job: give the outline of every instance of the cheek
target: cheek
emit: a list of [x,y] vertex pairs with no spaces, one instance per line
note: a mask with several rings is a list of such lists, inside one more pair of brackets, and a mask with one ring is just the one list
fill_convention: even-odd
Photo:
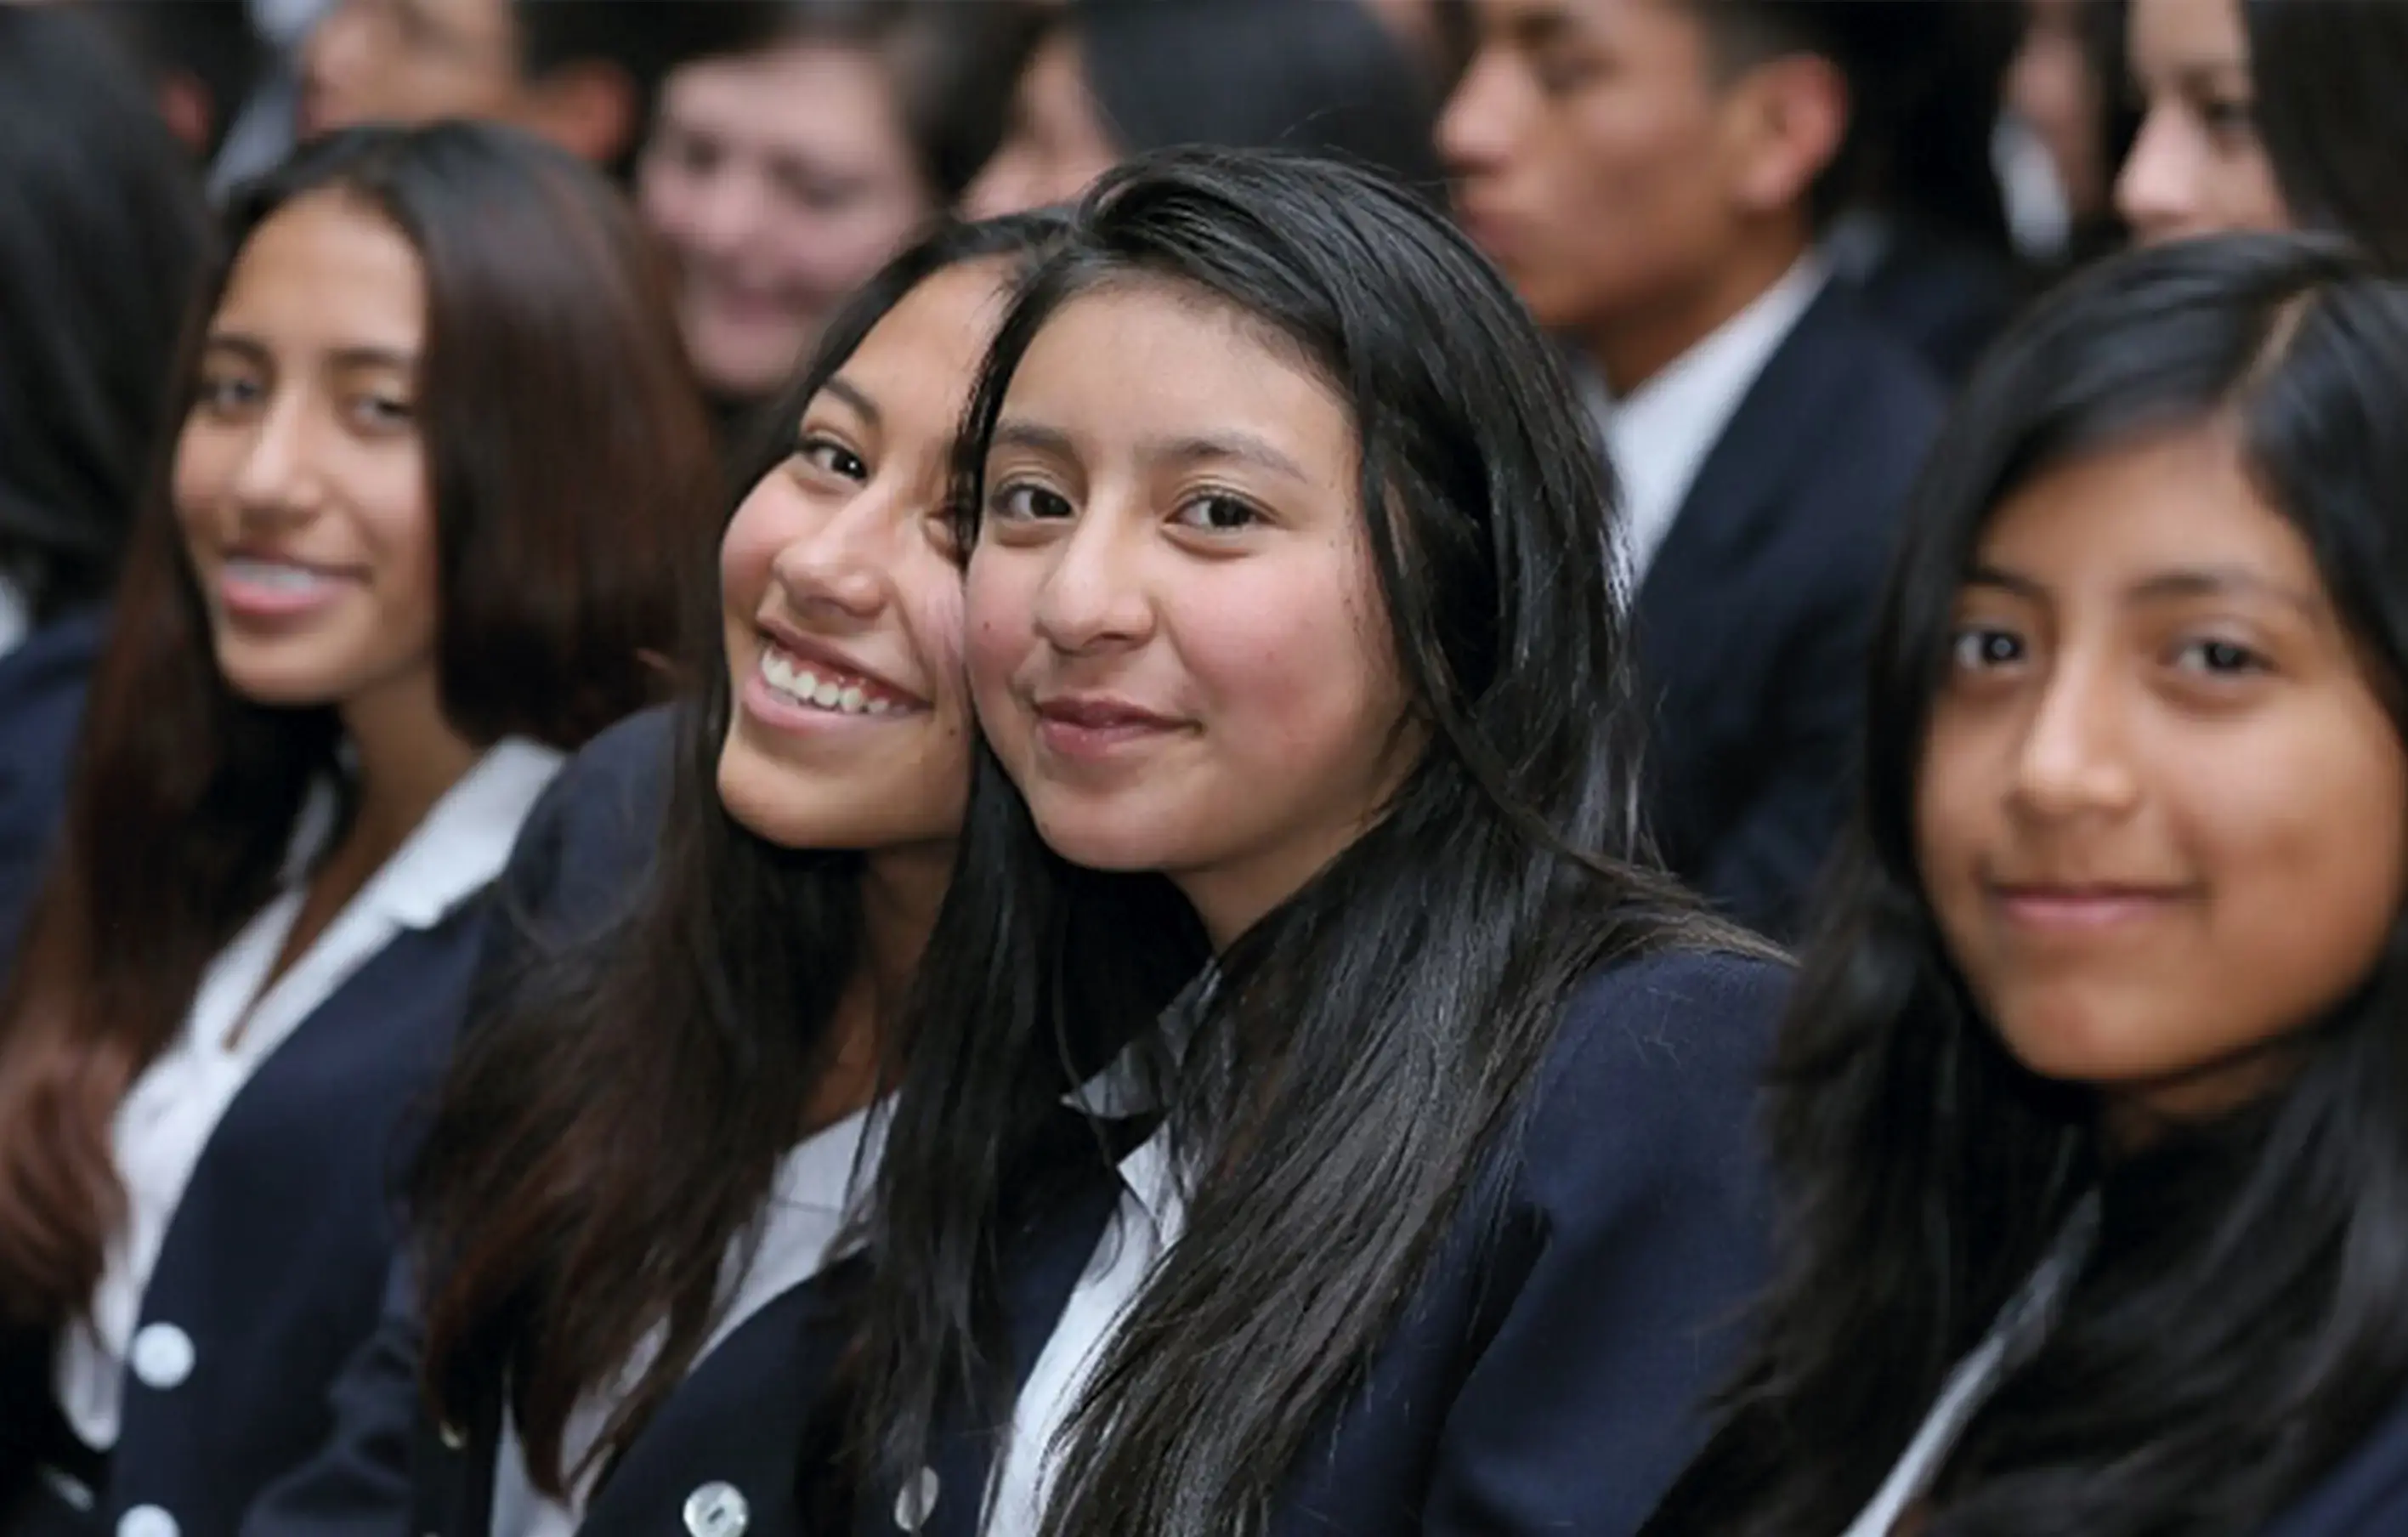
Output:
[[724,611],[731,624],[739,624],[749,629],[770,582],[773,564],[783,539],[774,481],[766,480],[752,490],[736,510],[724,535],[720,550],[720,573]]
[[1226,582],[1194,582],[1164,610],[1183,667],[1202,697],[1197,702],[1224,730],[1224,741],[1271,762],[1370,758],[1384,749],[1401,708],[1401,688],[1373,607],[1361,599],[1354,571],[1336,560],[1315,568],[1274,570],[1268,565],[1225,568]]
[[238,466],[238,448],[228,437],[197,424],[188,424],[179,436],[171,475],[171,496],[179,521],[190,530],[208,520],[224,499]]
[[973,554],[963,589],[963,626],[965,661],[973,696],[990,736],[1011,732],[1010,699],[1011,679],[1037,640],[1033,618],[1036,591],[1040,575],[1034,561],[988,547]]

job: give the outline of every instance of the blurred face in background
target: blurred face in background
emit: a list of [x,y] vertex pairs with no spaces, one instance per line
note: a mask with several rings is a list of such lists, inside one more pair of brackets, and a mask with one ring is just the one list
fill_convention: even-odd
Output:
[[2103,0],[2028,0],[2028,25],[2006,82],[2010,108],[2044,147],[2069,208],[2075,217],[2088,217],[2104,208],[2109,195],[2103,91],[2086,44],[2090,14]]
[[987,218],[1072,201],[1123,157],[1086,84],[1083,61],[1076,36],[1058,27],[1036,51],[1019,81],[1005,140],[963,197],[963,211],[971,218]]
[[784,381],[838,301],[875,272],[937,208],[913,150],[890,70],[870,49],[800,44],[756,54],[689,64],[670,76],[637,177],[640,208],[674,259],[679,316],[696,372],[713,393],[738,400],[770,394]]
[[279,706],[354,705],[370,694],[418,693],[431,700],[437,613],[437,535],[416,398],[426,309],[423,273],[415,249],[382,217],[334,192],[306,195],[270,218],[244,246],[209,325],[192,407],[180,431],[174,468],[174,499],[189,558],[211,624],[218,664],[235,691],[253,701]]
[[497,119],[512,115],[519,87],[517,41],[509,0],[341,0],[311,34],[302,53],[298,130],[304,138],[365,122],[421,122],[453,117]]
[[2133,85],[2145,109],[2143,126],[2114,187],[2117,208],[2139,239],[2154,242],[2219,232],[2287,229],[2292,223],[2256,125],[2252,72],[2239,0],[2134,0],[2129,14],[2129,50]]

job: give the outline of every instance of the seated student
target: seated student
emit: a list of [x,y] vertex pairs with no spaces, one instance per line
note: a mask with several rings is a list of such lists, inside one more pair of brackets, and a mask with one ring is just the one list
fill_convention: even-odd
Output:
[[207,256],[208,217],[193,171],[133,72],[82,17],[64,10],[0,6],[0,980],[5,978],[22,914],[59,831],[69,758],[125,537],[169,425],[165,406],[178,341]]
[[505,121],[537,133],[624,180],[648,128],[662,81],[681,64],[737,46],[759,29],[778,0],[338,0],[302,47],[297,130],[303,138],[365,122],[423,123],[453,117]]
[[[443,1090],[413,1194],[429,1275],[427,1331],[406,1275],[380,1339],[345,1374],[342,1424],[324,1454],[253,1509],[247,1533],[388,1530],[494,1537],[674,1530],[695,1500],[753,1534],[797,1530],[806,1411],[825,1383],[824,1278],[858,1176],[883,1029],[909,984],[948,874],[969,767],[969,705],[960,671],[960,579],[942,510],[959,413],[1008,283],[1054,223],[1039,218],[943,229],[901,256],[844,309],[780,413],[787,424],[726,528],[701,697],[625,722],[577,755],[535,811],[499,886],[510,916],[480,968],[489,988]],[[421,1356],[439,1418],[422,1414]]]
[[136,520],[113,625],[78,744],[64,833],[0,1001],[0,1532],[210,1537],[326,1435],[328,1384],[376,1323],[395,1243],[387,1189],[409,1108],[446,1057],[489,911],[482,894],[562,754],[647,700],[706,547],[714,474],[707,424],[639,230],[606,182],[565,155],[506,129],[460,124],[336,135],[240,196],[179,387],[173,473]]
[[1826,0],[1478,0],[1481,46],[1440,123],[1466,226],[1511,279],[1541,323],[1564,335],[1602,382],[1601,436],[1624,492],[1641,696],[1652,727],[1646,809],[1670,868],[1727,912],[1778,936],[1793,930],[1843,812],[1869,615],[1899,506],[1942,411],[1940,388],[1919,360],[1868,317],[1816,248],[1818,223],[1831,209],[1850,126],[1843,45]]
[[2408,9],[2383,0],[2133,0],[2128,14],[2128,55],[2146,116],[2114,187],[2118,206],[2139,237],[2153,241],[2222,231],[2310,227],[2344,232],[2394,267],[2408,263],[2408,94],[2399,88],[2408,74]]
[[1066,0],[1021,74],[1008,133],[964,201],[972,214],[990,215],[1073,200],[1108,168],[1128,156],[1177,146],[1275,147],[1353,159],[1440,196],[1443,176],[1434,150],[1435,75],[1388,20],[1359,0]]
[[[967,660],[991,755],[973,784],[962,854],[924,977],[866,1229],[871,1271],[846,1360],[856,1518],[935,1534],[1629,1532],[1696,1445],[1728,1315],[1757,1283],[1765,1230],[1747,1109],[1784,973],[1643,858],[1609,494],[1554,352],[1480,254],[1415,193],[1351,167],[1269,153],[1178,151],[1138,160],[1105,178],[1008,316],[966,420]],[[1192,957],[1183,997],[1131,963],[1170,950]],[[1099,1123],[1058,1138],[1067,1093]]]
[[2377,1537],[2408,1530],[2408,1037],[2401,939],[2408,904],[2408,286],[2372,280],[2333,242],[2240,236],[2143,253],[2088,274],[2014,331],[1974,378],[1915,500],[1877,636],[1862,800],[1774,1065],[1773,1144],[1795,1223],[1723,1428],[1647,1530],[1648,1537],[1935,1537],[2014,1532]]

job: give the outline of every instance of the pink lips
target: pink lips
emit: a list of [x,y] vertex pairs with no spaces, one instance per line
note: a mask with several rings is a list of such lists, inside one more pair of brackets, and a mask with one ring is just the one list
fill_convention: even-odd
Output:
[[1127,701],[1103,696],[1065,696],[1038,701],[1038,734],[1042,745],[1056,755],[1078,760],[1099,760],[1180,727],[1180,723],[1147,711]]
[[2188,898],[2190,893],[2175,887],[2023,884],[1996,886],[1994,897],[2007,919],[2016,927],[2041,934],[2071,936],[2102,933],[2158,916]]

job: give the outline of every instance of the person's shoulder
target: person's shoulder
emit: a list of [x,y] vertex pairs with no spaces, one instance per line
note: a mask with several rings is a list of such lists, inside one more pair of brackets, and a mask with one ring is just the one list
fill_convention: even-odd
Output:
[[649,868],[657,846],[670,788],[672,754],[677,750],[682,706],[660,706],[641,711],[604,730],[570,757],[541,796],[524,824],[502,883],[516,901],[539,912],[568,898],[584,906],[583,897],[621,891]]
[[2401,1396],[2385,1417],[2375,1420],[2358,1444],[2266,1530],[2265,1537],[2393,1537],[2408,1530],[2408,1395]]
[[1787,1000],[1791,970],[1780,961],[1716,947],[1664,950],[1601,966],[1573,991],[1535,1090],[1524,1142],[1527,1154],[1578,1183],[1594,1177],[1643,1179],[1645,1167],[1668,1168],[1698,1156],[1716,1162],[1752,1146],[1758,1093],[1774,1029]]

